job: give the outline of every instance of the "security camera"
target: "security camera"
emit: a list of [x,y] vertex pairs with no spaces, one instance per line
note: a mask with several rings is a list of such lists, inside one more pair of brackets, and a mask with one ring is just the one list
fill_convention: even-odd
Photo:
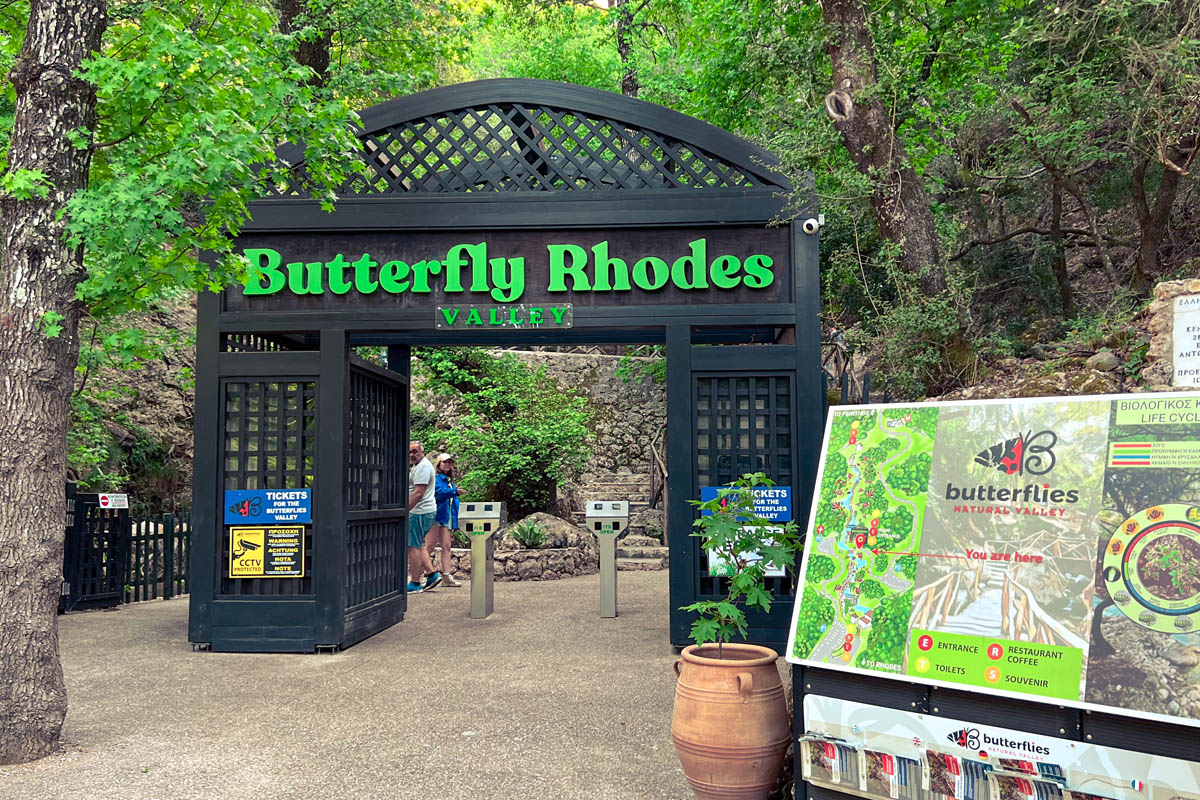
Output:
[[812,235],[818,233],[821,227],[821,221],[816,218],[808,218],[802,224],[802,229],[805,234]]

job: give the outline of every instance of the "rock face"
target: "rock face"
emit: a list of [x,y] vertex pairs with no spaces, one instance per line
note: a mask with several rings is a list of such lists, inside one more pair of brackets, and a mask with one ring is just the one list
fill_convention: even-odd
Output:
[[1200,294],[1200,279],[1192,279],[1161,282],[1155,286],[1154,299],[1148,308],[1149,324],[1151,339],[1146,357],[1147,363],[1142,373],[1152,390],[1170,390],[1173,376],[1173,343],[1174,299],[1180,295]]
[[1103,350],[1093,355],[1086,360],[1086,366],[1090,369],[1102,372],[1110,372],[1117,369],[1121,364],[1121,360],[1111,351],[1107,350]]
[[597,546],[594,537],[570,522],[547,513],[537,512],[515,523],[509,525],[497,532],[497,550],[505,551],[525,549],[513,536],[512,532],[517,524],[537,524],[547,536],[545,547],[562,548],[578,548],[596,550]]
[[[662,433],[666,420],[666,387],[647,378],[643,383],[622,379],[617,373],[623,364],[620,356],[539,351],[504,351],[530,366],[546,368],[547,374],[565,388],[572,388],[588,399],[594,419],[593,430],[596,435],[590,460],[579,480],[558,485],[556,513],[566,520],[579,515],[588,499],[625,499],[643,506],[648,505],[655,446],[663,453]],[[412,401],[432,412],[442,425],[451,425],[462,411],[453,406],[453,398],[432,395],[418,386]],[[633,359],[633,371],[647,359]],[[652,527],[655,523],[650,518],[644,527]]]
[[[598,572],[599,548],[594,536],[569,522],[549,514],[538,512],[498,530],[493,568],[495,579],[504,581],[525,580],[553,580]],[[515,524],[538,524],[547,536],[544,548],[526,549],[511,535]],[[471,551],[467,549],[453,549],[451,556],[457,570],[467,576],[471,571]]]
[[[640,383],[624,380],[616,374],[623,361],[618,356],[535,351],[513,353],[517,358],[533,366],[545,366],[548,374],[565,387],[574,388],[589,398],[595,415],[596,443],[582,483],[587,483],[588,475],[617,474],[649,474],[653,456],[650,447],[666,422],[666,400],[665,387],[648,379]],[[634,359],[634,369],[641,362]]]
[[1200,655],[1192,648],[1182,646],[1171,637],[1148,630],[1119,614],[1104,617],[1101,624],[1102,637],[1116,652],[1089,661],[1085,699],[1089,702],[1118,705],[1157,713],[1183,715],[1191,717],[1200,716],[1200,686],[1191,681]]
[[[521,581],[552,580],[596,573],[598,569],[598,558],[596,553],[581,547],[566,547],[532,550],[498,550],[494,552],[493,574],[496,581]],[[450,555],[457,574],[467,578],[472,572],[471,553],[470,549],[453,549]]]

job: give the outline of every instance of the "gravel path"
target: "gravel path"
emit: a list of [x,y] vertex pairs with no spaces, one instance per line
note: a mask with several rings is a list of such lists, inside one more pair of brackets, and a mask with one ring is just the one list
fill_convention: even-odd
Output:
[[485,621],[468,620],[468,586],[411,597],[407,620],[337,655],[272,655],[193,653],[186,640],[187,599],[141,603],[109,612],[84,612],[60,618],[62,655],[70,699],[61,752],[34,764],[0,768],[0,796],[8,800],[119,799],[431,798],[435,800],[514,800],[525,797],[597,800],[635,798],[682,800],[691,796],[669,739],[674,681],[668,634],[667,572],[619,573],[620,617],[600,619],[598,575],[547,582],[495,584],[497,614]]

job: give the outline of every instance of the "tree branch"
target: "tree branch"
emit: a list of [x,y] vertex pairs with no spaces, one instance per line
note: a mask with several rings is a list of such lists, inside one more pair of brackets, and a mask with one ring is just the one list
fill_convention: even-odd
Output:
[[[951,262],[958,260],[977,247],[998,244],[1023,235],[1031,234],[1045,236],[1053,236],[1052,229],[1031,225],[1009,231],[992,239],[986,239],[974,240],[968,243],[959,251],[950,257]],[[1095,235],[1091,229],[1063,228],[1059,232],[1065,236],[1076,236],[1090,239]],[[1109,245],[1116,246],[1132,246],[1131,241],[1105,235],[1104,238]]]

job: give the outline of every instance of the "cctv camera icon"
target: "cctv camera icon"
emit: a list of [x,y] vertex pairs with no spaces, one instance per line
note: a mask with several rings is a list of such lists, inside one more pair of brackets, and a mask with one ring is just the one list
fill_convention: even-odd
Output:
[[231,556],[235,559],[239,559],[249,551],[251,552],[259,549],[260,545],[252,541],[249,541],[245,539],[239,539],[237,542],[237,546],[242,548],[240,551],[235,549]]

